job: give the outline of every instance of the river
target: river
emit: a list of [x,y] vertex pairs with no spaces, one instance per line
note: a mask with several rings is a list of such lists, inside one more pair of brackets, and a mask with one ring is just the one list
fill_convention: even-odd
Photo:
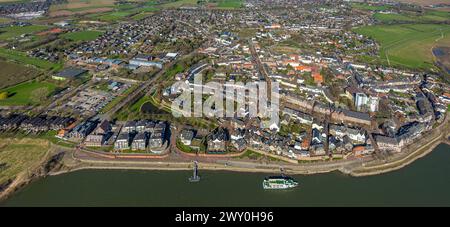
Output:
[[285,191],[271,191],[263,190],[261,183],[267,174],[206,171],[200,171],[201,183],[188,183],[189,171],[140,171],[102,170],[85,170],[46,178],[32,183],[4,202],[0,206],[450,206],[450,146],[441,144],[429,155],[398,171],[375,176],[357,178],[348,176],[337,172],[314,175],[298,175],[294,176],[300,183],[300,187]]

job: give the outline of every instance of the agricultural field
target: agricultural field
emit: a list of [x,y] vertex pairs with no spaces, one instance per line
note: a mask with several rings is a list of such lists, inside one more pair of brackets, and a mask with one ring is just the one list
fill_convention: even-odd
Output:
[[50,149],[50,144],[48,141],[39,139],[20,139],[2,138],[0,141],[0,185],[23,175],[24,178],[27,178],[30,173],[34,170],[38,168],[44,161]]
[[31,65],[36,67],[40,69],[49,70],[57,70],[61,68],[63,66],[60,64],[50,62],[37,58],[30,57],[24,53],[19,51],[11,50],[3,48],[0,48],[0,58],[2,58],[10,60],[27,65]]
[[372,16],[379,21],[384,22],[393,22],[397,21],[408,22],[413,22],[418,21],[418,18],[402,14],[393,14],[395,13],[389,14],[380,13],[376,13]]
[[243,3],[243,1],[241,0],[217,0],[213,2],[217,2],[217,8],[224,9],[237,9],[242,7]]
[[6,40],[20,37],[21,36],[26,34],[28,35],[48,29],[48,27],[43,25],[31,25],[29,26],[14,26],[2,28],[0,30],[0,40]]
[[399,2],[415,4],[419,5],[426,6],[433,4],[449,3],[448,2],[448,0],[398,0]]
[[40,73],[39,71],[35,69],[30,67],[26,67],[12,62],[9,62],[0,60],[0,68],[2,69],[0,72],[0,89],[18,84],[34,78],[38,76]]
[[387,10],[391,8],[391,6],[385,5],[370,5],[366,3],[353,3],[351,4],[354,9],[364,10],[371,11],[380,11]]
[[175,1],[159,5],[163,8],[177,8],[185,6],[196,6],[198,1],[196,0],[177,0]]
[[116,11],[118,12],[114,12],[103,14],[95,18],[103,21],[112,22],[117,21],[125,18],[133,14],[133,12],[125,11]]
[[97,38],[103,34],[103,32],[99,31],[78,31],[80,32],[76,32],[68,33],[64,34],[63,37],[72,41],[89,41],[97,39]]
[[0,105],[9,106],[19,106],[39,104],[40,100],[42,100],[46,98],[56,90],[57,86],[54,84],[46,82],[40,82],[30,81],[32,82],[27,82],[19,84],[15,86],[0,90],[0,93],[7,92],[8,96],[5,100],[0,100]]
[[133,20],[140,20],[145,18],[151,15],[152,15],[152,13],[148,13],[144,12],[145,13],[140,13],[135,15],[131,17]]
[[67,0],[67,3],[60,4],[56,4],[52,5],[50,10],[64,10],[81,11],[81,10],[97,8],[104,7],[113,7],[116,0]]
[[380,50],[380,59],[386,64],[409,68],[428,69],[433,67],[434,58],[432,54],[432,48],[436,46],[450,46],[450,25],[418,24],[405,24],[403,25],[380,25],[364,27],[355,29],[356,32],[374,39],[381,45]]
[[144,6],[146,7],[141,7],[136,9],[135,11],[138,12],[154,12],[160,10],[160,9],[153,6]]
[[121,20],[130,18],[136,20],[141,19],[149,15],[154,12],[155,12],[161,9],[157,8],[152,4],[145,4],[141,5],[135,4],[123,4],[119,5],[116,5],[112,11],[108,12],[98,13],[89,15],[88,17],[93,19],[98,20],[109,22],[115,22]]
[[442,21],[449,21],[450,19],[450,12],[440,11],[433,11],[429,10],[431,11],[427,11],[423,17],[429,19],[429,20]]
[[78,14],[87,14],[105,12],[113,10],[114,4],[117,0],[68,0],[68,2],[63,4],[55,4],[50,7],[49,14],[51,16],[68,16]]
[[392,14],[375,13],[373,17],[379,21],[386,23],[399,22],[429,23],[450,21],[450,12],[428,11],[426,13],[422,15],[410,14],[405,13],[401,14],[391,13]]

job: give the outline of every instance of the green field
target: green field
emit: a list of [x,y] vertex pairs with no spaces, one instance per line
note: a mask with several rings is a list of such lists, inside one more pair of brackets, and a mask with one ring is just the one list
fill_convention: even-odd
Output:
[[16,62],[28,65],[31,65],[41,69],[48,70],[57,70],[61,68],[63,66],[60,64],[54,63],[37,58],[30,57],[28,56],[24,53],[19,51],[11,50],[3,48],[0,48],[0,57],[8,60],[12,60]]
[[136,9],[135,11],[142,12],[154,12],[159,10],[161,9],[151,6],[147,6],[145,7]]
[[226,9],[234,9],[241,8],[243,3],[243,1],[241,0],[217,0],[214,2],[217,2],[217,8]]
[[97,39],[97,38],[103,34],[103,32],[99,31],[80,31],[78,32],[73,32],[64,34],[63,37],[73,41],[89,41]]
[[39,25],[31,25],[29,26],[14,26],[2,28],[0,30],[0,40],[6,40],[19,37],[22,35],[27,34],[31,34],[42,31],[43,31],[49,28],[47,26]]
[[116,11],[118,12],[114,12],[103,14],[97,18],[103,21],[113,22],[116,21],[120,20],[132,14],[133,14],[133,12],[123,11]]
[[356,32],[374,39],[381,45],[380,50],[380,59],[385,64],[409,68],[413,68],[428,69],[433,66],[434,59],[431,50],[436,45],[441,45],[446,46],[450,45],[450,25],[416,24],[406,24],[402,25],[383,25],[369,26],[355,29]]
[[177,0],[167,3],[159,5],[164,8],[176,8],[184,6],[193,6],[197,5],[198,0]]
[[441,21],[450,21],[450,12],[442,11],[427,11],[422,17],[428,20]]
[[408,15],[400,14],[390,14],[376,13],[372,16],[376,19],[382,22],[393,22],[398,21],[413,22],[418,21],[418,18],[412,17]]
[[135,119],[139,117],[141,113],[141,109],[142,105],[150,101],[151,100],[150,97],[146,96],[144,96],[128,107],[126,108],[122,108],[119,113],[117,113],[115,117],[119,120],[122,120]]
[[138,6],[135,4],[122,4],[114,6],[115,9],[123,11],[126,10],[130,10],[135,8]]
[[403,22],[409,22],[426,23],[439,22],[450,21],[450,12],[429,11],[422,15],[409,14],[405,13],[401,14],[394,13],[390,14],[376,13],[372,16],[376,19],[384,23]]
[[136,20],[140,20],[145,18],[153,14],[149,13],[140,13],[131,17],[133,18],[131,19]]
[[139,20],[144,18],[149,15],[153,12],[159,11],[160,9],[155,7],[153,4],[147,4],[138,7],[138,5],[132,4],[125,4],[123,5],[119,5],[115,7],[117,11],[106,13],[95,14],[91,15],[91,18],[99,19],[100,20],[109,22],[113,22],[121,20],[126,18],[129,17],[134,20]]
[[4,100],[0,100],[0,105],[9,106],[15,106],[30,105],[37,104],[37,102],[33,100],[33,91],[34,91],[40,88],[47,88],[48,94],[49,95],[55,91],[57,87],[56,85],[51,83],[45,82],[31,82],[26,82],[15,86],[0,90],[0,92],[8,91],[9,97]]

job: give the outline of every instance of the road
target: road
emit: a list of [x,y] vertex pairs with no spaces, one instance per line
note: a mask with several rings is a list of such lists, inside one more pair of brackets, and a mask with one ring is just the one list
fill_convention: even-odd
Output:
[[[137,87],[132,93],[128,94],[128,96],[122,100],[110,110],[104,114],[100,115],[100,119],[112,120],[111,119],[115,113],[125,106],[133,100],[137,98],[139,97],[137,96],[143,95],[146,90],[149,91],[154,88],[154,84],[159,78],[165,74],[167,69],[169,69],[176,64],[179,60],[180,59],[176,60],[175,60],[164,66],[164,68],[157,73],[151,78],[142,84]],[[198,52],[195,50],[190,53],[182,57],[183,58],[187,58]]]
[[254,46],[252,41],[250,39],[249,41],[249,45],[251,53],[256,64],[258,69],[259,73],[264,76],[265,80],[267,83],[267,88],[268,100],[271,100],[271,92],[269,92],[271,88],[271,80],[268,73],[265,68],[261,62]]
[[103,158],[97,155],[90,155],[90,152],[83,152],[83,150],[62,148],[68,151],[63,162],[69,167],[68,171],[72,171],[85,168],[103,168],[108,169],[112,168],[123,169],[188,169],[192,168],[192,160],[196,160],[200,162],[200,169],[223,170],[254,172],[279,172],[280,166],[289,173],[310,174],[328,172],[336,170],[356,176],[371,175],[394,170],[402,167],[430,152],[434,146],[429,148],[430,144],[444,139],[450,136],[448,114],[444,123],[425,135],[419,142],[408,145],[403,152],[392,155],[389,159],[382,160],[372,156],[367,156],[360,159],[348,159],[294,164],[275,162],[265,162],[235,158],[210,158],[186,156],[176,149],[174,140],[177,138],[178,131],[172,128],[171,146],[172,150],[168,156],[161,159],[141,159],[137,160],[127,159],[119,159]]

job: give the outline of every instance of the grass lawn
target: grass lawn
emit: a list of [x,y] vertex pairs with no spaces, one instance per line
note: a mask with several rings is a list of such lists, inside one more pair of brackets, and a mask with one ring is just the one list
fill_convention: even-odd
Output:
[[27,172],[38,168],[48,153],[50,148],[49,142],[45,140],[33,139],[17,139],[5,138],[0,140],[0,184],[2,184],[17,177],[21,174],[28,174]]
[[121,120],[125,120],[137,118],[141,113],[141,109],[142,105],[150,101],[152,99],[149,97],[144,95],[144,96],[127,108],[122,108],[119,113],[116,114],[117,119]]
[[4,100],[0,100],[0,105],[7,105],[5,106],[14,105],[25,105],[36,104],[36,102],[32,99],[31,95],[33,91],[40,88],[45,87],[48,89],[48,95],[49,95],[53,92],[54,92],[57,87],[57,86],[51,83],[45,82],[26,82],[15,86],[0,90],[0,92],[8,91],[6,92],[8,92],[10,96]]
[[263,158],[261,157],[265,157],[262,154],[255,152],[249,149],[244,153],[244,154],[238,157],[240,159],[245,158],[253,160],[257,160]]
[[62,64],[60,64],[54,63],[37,58],[30,57],[28,56],[24,53],[19,51],[11,50],[3,48],[0,48],[0,57],[10,60],[12,60],[23,64],[36,66],[38,68],[46,70],[57,70],[61,68],[62,68]]
[[78,32],[73,32],[64,34],[63,37],[73,41],[89,41],[97,39],[97,38],[103,34],[103,32],[99,31],[80,31]]
[[24,34],[31,34],[42,31],[48,29],[48,26],[40,25],[29,25],[31,26],[26,26],[20,27],[22,26],[16,26],[1,28],[0,31],[0,40],[5,40],[18,37]]
[[180,139],[177,139],[176,141],[176,145],[178,149],[179,149],[183,152],[188,153],[194,153],[197,151],[191,148],[191,147],[186,145],[182,143]]
[[380,52],[380,59],[385,63],[402,67],[428,69],[433,66],[434,59],[431,50],[434,46],[439,45],[446,46],[450,45],[450,25],[418,24],[405,24],[403,25],[383,25],[369,26],[355,29],[356,32],[374,39],[381,45]]

